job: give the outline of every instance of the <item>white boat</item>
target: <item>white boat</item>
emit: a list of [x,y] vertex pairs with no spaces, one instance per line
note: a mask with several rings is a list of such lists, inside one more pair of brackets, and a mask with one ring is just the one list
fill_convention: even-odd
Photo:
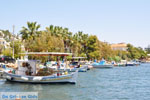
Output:
[[56,75],[44,76],[26,76],[14,74],[6,72],[3,73],[3,78],[7,79],[7,81],[15,82],[28,83],[70,83],[74,84],[76,83],[76,79],[78,74],[78,71],[75,72],[67,75],[56,76],[58,75],[54,74]]
[[66,70],[70,72],[75,72],[77,69],[79,73],[80,72],[87,72],[88,66],[83,66],[79,68],[67,68]]
[[[37,61],[35,60],[30,60],[24,59],[26,60],[18,60],[18,70],[14,73],[5,72],[3,73],[3,77],[8,81],[14,82],[29,83],[71,83],[75,84],[76,82],[76,81],[78,74],[78,70],[75,70],[77,71],[71,73],[67,72],[59,72],[59,75],[57,72],[52,74],[53,75],[40,76],[36,76],[38,72],[37,73],[36,67],[37,69]],[[43,55],[50,56],[67,56],[71,54],[69,53],[62,53],[46,52],[31,52],[27,53],[24,54],[28,55],[31,54],[35,55],[39,55],[39,56]],[[28,66],[32,67],[32,75],[25,75],[26,70],[25,72],[26,65],[30,65]],[[26,63],[28,64],[25,64]]]
[[[70,68],[71,67],[66,67],[66,64],[65,63],[61,63],[60,66],[59,70],[58,68],[57,70],[57,64],[56,63],[52,64],[53,63],[50,64],[46,67],[50,68],[51,68],[56,71],[58,70],[61,71],[76,72],[77,69],[79,73],[80,72],[86,72],[88,67],[89,66],[83,65],[81,66],[83,67],[78,68],[74,67]],[[47,66],[45,66],[43,66],[45,67]],[[69,65],[68,64],[68,66],[69,66]]]
[[84,64],[88,66],[88,70],[93,68],[92,63],[90,61]]
[[87,72],[88,68],[88,65],[86,65],[85,61],[80,61],[87,58],[85,57],[72,57],[72,61],[69,66],[72,68],[66,69],[72,72],[75,72],[73,71],[78,70],[78,72]]
[[13,70],[14,69],[10,68],[4,67],[6,68],[0,68],[0,78],[4,78],[3,77],[4,70],[6,72],[9,72]]
[[76,71],[77,69],[79,73],[80,72],[86,72],[88,68],[88,66],[81,63],[82,62],[74,61],[73,63],[72,61],[70,65],[68,65],[72,68],[66,69],[72,72]]

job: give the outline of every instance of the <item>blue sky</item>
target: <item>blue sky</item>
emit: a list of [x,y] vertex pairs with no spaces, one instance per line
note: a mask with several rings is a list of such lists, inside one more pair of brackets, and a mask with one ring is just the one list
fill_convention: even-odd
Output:
[[1,3],[0,10],[1,14],[0,15],[0,29],[9,29],[12,33],[12,25],[15,25],[15,32],[18,33],[22,26],[26,26],[26,22],[29,21],[36,21],[40,24],[42,25],[41,30],[45,29],[46,26],[52,25],[61,26],[69,28],[69,30],[73,32],[82,31],[89,34],[97,35],[100,40],[102,41],[106,41],[110,43],[119,43],[121,42],[130,43],[136,46],[146,47],[150,42],[150,0],[0,0],[0,5]]

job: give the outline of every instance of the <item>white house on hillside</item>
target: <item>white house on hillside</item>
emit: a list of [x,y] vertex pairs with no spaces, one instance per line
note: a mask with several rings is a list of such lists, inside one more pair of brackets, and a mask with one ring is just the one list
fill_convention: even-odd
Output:
[[6,48],[10,47],[10,43],[5,40],[4,38],[0,38],[0,45],[1,45],[5,46],[3,47]]

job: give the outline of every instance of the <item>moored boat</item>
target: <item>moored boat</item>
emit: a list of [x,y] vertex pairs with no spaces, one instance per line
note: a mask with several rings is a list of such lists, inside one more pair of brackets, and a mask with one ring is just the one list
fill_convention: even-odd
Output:
[[[59,70],[56,72],[51,69],[47,68],[40,70],[37,71],[37,69],[38,61],[34,60],[30,60],[26,59],[24,60],[20,60],[16,61],[18,62],[17,66],[18,64],[18,70],[11,72],[5,72],[4,70],[3,77],[4,78],[9,81],[13,82],[30,83],[71,83],[75,84],[76,82],[76,81],[78,74],[78,70],[74,71],[76,72],[59,71]],[[24,53],[27,55],[31,54],[40,56],[44,55],[45,56],[67,56],[71,54],[69,53],[62,53],[46,52],[32,52],[28,53]],[[27,68],[33,69],[32,70],[32,71],[28,69],[29,70],[24,70]]]
[[76,83],[76,79],[78,74],[77,70],[76,72],[66,75],[62,75],[58,76],[57,74],[46,76],[26,76],[14,74],[6,72],[3,73],[3,78],[8,79],[6,80],[14,82],[29,83],[70,83],[74,84]]
[[73,61],[75,62],[71,62],[70,66],[69,64],[70,68],[66,69],[72,72],[75,72],[73,71],[78,70],[80,72],[86,72],[88,68],[88,66],[81,63],[82,62],[75,61],[77,62]]
[[113,68],[112,65],[108,64],[103,65],[99,65],[93,64],[93,66],[92,64],[93,68]]
[[93,68],[112,68],[114,67],[110,64],[107,64],[105,60],[102,60],[98,63],[96,63],[96,62],[92,64]]

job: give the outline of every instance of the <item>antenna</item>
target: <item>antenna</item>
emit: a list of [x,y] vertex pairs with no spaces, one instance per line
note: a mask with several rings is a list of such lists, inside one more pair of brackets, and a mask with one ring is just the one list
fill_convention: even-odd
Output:
[[14,57],[14,34],[15,26],[13,24],[13,59]]

